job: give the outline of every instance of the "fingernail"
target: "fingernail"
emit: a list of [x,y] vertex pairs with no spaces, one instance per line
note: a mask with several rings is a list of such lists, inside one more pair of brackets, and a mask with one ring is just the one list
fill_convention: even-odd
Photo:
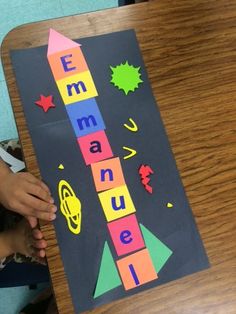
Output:
[[55,214],[51,214],[53,215],[50,215],[50,220],[55,220],[56,219],[56,215]]
[[52,211],[55,213],[57,211],[57,207],[56,206],[52,206],[54,207],[51,207]]
[[54,199],[52,198],[51,197],[49,202],[52,204],[54,203]]

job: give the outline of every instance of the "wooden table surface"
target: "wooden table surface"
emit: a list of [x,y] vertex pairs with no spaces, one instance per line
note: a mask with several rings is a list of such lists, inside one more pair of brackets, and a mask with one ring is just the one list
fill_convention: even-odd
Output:
[[[95,309],[92,313],[162,313],[166,314],[219,313],[225,314],[236,313],[236,0],[159,0],[130,6],[25,25],[12,30],[4,40],[1,53],[7,81],[28,170],[39,177],[39,173],[32,146],[26,126],[9,56],[9,49],[34,47],[47,44],[49,27],[53,28],[72,39],[132,28],[136,31],[149,76],[173,150],[182,179],[201,235],[211,263],[211,268],[134,296]],[[52,225],[42,227],[49,244],[47,255],[55,293],[60,313],[73,313],[71,301]]]

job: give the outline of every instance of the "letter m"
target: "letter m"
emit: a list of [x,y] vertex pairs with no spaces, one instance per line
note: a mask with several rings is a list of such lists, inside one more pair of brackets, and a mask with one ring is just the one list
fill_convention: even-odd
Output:
[[82,88],[83,93],[84,92],[88,91],[87,90],[85,85],[82,81],[78,81],[80,82],[69,84],[68,83],[67,88],[68,96],[72,96],[72,92],[73,88],[75,90],[77,94],[80,94]]
[[89,117],[83,117],[79,119],[77,119],[77,122],[80,130],[83,130],[85,126],[86,127],[90,127],[92,123],[94,125],[92,126],[97,126],[97,123],[95,117],[92,115],[87,116]]

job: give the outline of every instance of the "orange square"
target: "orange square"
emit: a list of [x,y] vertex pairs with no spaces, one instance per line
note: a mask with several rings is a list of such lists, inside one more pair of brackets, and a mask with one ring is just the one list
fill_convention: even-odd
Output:
[[66,50],[56,53],[48,56],[48,60],[55,80],[60,80],[67,77],[74,75],[78,73],[87,71],[88,67],[80,47],[77,47]]
[[123,284],[124,284],[125,290],[128,290],[144,284],[148,282],[152,281],[158,278],[158,277],[149,253],[147,249],[142,250],[137,252],[133,254],[121,259],[117,261],[117,264]]
[[110,159],[91,164],[91,167],[94,181],[96,189],[96,191],[102,191],[117,187],[124,185],[125,185],[125,182],[121,165],[119,157],[118,157]]

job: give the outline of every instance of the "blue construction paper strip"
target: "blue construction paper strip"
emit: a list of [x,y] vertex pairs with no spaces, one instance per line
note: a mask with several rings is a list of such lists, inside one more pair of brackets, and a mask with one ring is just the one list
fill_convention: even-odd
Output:
[[87,135],[105,129],[105,125],[100,111],[96,101],[94,97],[89,99],[85,100],[68,105],[65,106],[72,125],[76,135],[76,137],[79,137]]

